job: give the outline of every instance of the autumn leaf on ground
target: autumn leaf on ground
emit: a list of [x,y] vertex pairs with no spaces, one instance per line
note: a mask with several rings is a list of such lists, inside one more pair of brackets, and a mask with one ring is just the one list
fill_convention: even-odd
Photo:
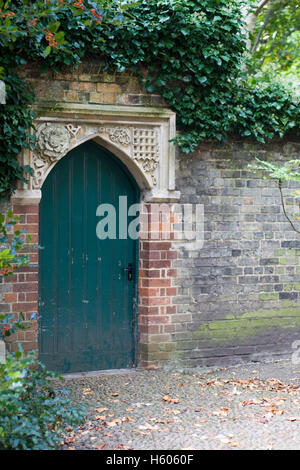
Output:
[[239,443],[235,442],[231,442],[229,445],[232,447],[238,447],[239,445]]
[[94,419],[99,420],[105,420],[106,418],[106,416],[104,415],[96,415],[95,414]]
[[127,416],[123,418],[123,421],[130,422],[135,422],[135,420],[128,416]]
[[116,423],[112,421],[113,422],[109,422],[105,421],[102,423],[109,427],[113,427],[116,426]]
[[114,391],[111,395],[114,397],[120,396],[119,395],[119,393],[115,392]]
[[227,407],[223,407],[221,408],[217,411],[212,412],[213,415],[222,416],[228,416],[230,410],[231,409]]
[[285,412],[282,410],[280,410],[271,406],[266,406],[265,409],[268,412],[273,414],[274,415],[281,415]]
[[167,420],[167,423],[173,423],[174,421],[174,419],[172,418],[167,418],[166,422]]
[[103,444],[94,446],[92,447],[98,450],[101,450],[105,448],[106,446],[106,444]]
[[102,413],[105,411],[108,411],[108,408],[96,408],[95,410],[96,412],[101,414]]
[[240,403],[243,407],[249,405],[260,405],[264,403],[264,400],[254,399],[249,399],[251,400],[247,400]]
[[170,403],[177,404],[179,403],[179,399],[177,398],[173,399],[169,396],[168,395],[164,395],[162,398],[163,401]]

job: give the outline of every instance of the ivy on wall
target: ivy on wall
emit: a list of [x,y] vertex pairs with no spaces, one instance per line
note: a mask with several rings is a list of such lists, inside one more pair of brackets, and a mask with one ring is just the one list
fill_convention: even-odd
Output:
[[0,105],[0,193],[8,195],[12,192],[18,179],[23,179],[23,169],[19,165],[16,158],[22,147],[31,147],[35,144],[30,132],[34,115],[29,105],[34,101],[34,94],[19,75],[17,69],[28,61],[37,61],[42,71],[50,70],[59,71],[67,67],[75,67],[84,57],[97,56],[105,59],[107,69],[114,67],[120,72],[132,68],[148,92],[161,94],[177,115],[177,122],[180,133],[175,140],[184,152],[192,152],[201,140],[224,140],[229,133],[234,133],[263,142],[277,135],[281,137],[291,128],[299,129],[299,109],[287,91],[277,84],[252,83],[242,72],[246,46],[240,0],[98,0],[94,2],[89,0],[7,1],[0,0],[0,42],[1,49],[0,72],[7,87],[7,105]]

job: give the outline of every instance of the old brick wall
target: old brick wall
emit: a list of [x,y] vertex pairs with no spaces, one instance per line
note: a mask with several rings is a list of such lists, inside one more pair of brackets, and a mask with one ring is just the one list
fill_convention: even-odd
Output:
[[[257,360],[287,356],[291,357],[293,340],[300,340],[300,236],[294,232],[284,216],[280,202],[280,194],[275,182],[262,179],[246,170],[248,163],[255,161],[255,157],[280,162],[300,157],[300,140],[291,139],[264,145],[235,140],[221,146],[202,144],[196,152],[189,156],[177,153],[177,187],[182,193],[182,203],[203,204],[205,213],[205,241],[202,250],[191,250],[189,244],[178,249],[178,259],[174,261],[177,271],[178,297],[172,301],[177,305],[177,313],[173,320],[176,330],[171,339],[177,344],[173,359],[191,365],[227,364],[245,360]],[[287,189],[285,195],[293,192]]]
[[94,61],[90,60],[78,65],[78,69],[64,73],[58,73],[50,72],[43,74],[40,73],[38,64],[30,64],[23,68],[22,74],[34,87],[36,102],[41,104],[57,102],[74,103],[79,104],[87,103],[92,104],[160,107],[166,105],[160,95],[150,94],[145,91],[131,71],[127,71],[123,73],[111,72],[104,72],[104,64],[98,60]]
[[[300,239],[287,222],[282,212],[279,193],[275,183],[260,179],[247,171],[247,164],[254,161],[256,157],[282,162],[300,156],[300,142],[293,139],[274,142],[264,145],[231,139],[229,143],[219,146],[208,143],[202,144],[191,156],[177,152],[176,187],[181,193],[181,203],[203,204],[205,215],[205,241],[202,249],[194,249],[190,243],[174,241],[174,232],[162,240],[140,240],[139,319],[139,365],[150,366],[164,363],[194,365],[227,364],[249,360],[257,360],[292,355],[292,341],[300,339],[300,312],[299,307],[300,279]],[[103,64],[91,61],[80,65],[77,71],[60,74],[48,73],[41,76],[37,66],[26,66],[22,73],[34,85],[37,103],[52,105],[56,102],[134,106],[167,107],[160,96],[147,94],[130,71],[120,74],[103,72]],[[0,311],[8,313],[24,312],[28,320],[32,312],[37,311],[38,279],[38,253],[31,253],[31,264],[6,280],[0,279]],[[38,242],[38,204],[15,204],[13,212],[23,218],[21,223],[33,236],[34,242]],[[17,340],[21,340],[26,350],[37,347],[36,323],[30,330],[18,334]],[[149,230],[158,230],[150,226]]]

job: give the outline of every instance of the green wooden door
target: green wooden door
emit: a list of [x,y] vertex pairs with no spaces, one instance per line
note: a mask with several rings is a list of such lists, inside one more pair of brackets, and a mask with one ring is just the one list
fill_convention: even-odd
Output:
[[[127,206],[139,202],[139,192],[135,182],[124,166],[109,152],[94,142],[88,142],[73,150],[55,165],[43,185],[40,214],[39,289],[39,359],[50,369],[65,373],[69,372],[123,368],[135,366],[135,311],[137,287],[137,241],[128,237],[120,239],[118,234],[119,224],[123,225],[125,218],[119,220],[119,196],[127,196]],[[112,204],[116,211],[116,239],[100,239],[96,235],[96,226],[102,218],[96,215],[99,204]],[[128,281],[128,273],[125,269],[130,262],[133,266],[133,279]],[[128,216],[128,223],[135,218]]]

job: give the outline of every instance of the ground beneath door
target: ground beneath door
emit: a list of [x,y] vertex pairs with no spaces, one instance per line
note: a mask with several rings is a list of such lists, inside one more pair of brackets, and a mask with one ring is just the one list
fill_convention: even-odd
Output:
[[78,429],[76,434],[72,432],[62,448],[71,450],[88,449],[169,449],[300,449],[300,365],[294,365],[289,361],[277,361],[273,363],[261,364],[254,363],[225,369],[209,369],[142,371],[135,371],[68,378],[65,384],[75,401],[87,403],[89,416],[85,425]]

